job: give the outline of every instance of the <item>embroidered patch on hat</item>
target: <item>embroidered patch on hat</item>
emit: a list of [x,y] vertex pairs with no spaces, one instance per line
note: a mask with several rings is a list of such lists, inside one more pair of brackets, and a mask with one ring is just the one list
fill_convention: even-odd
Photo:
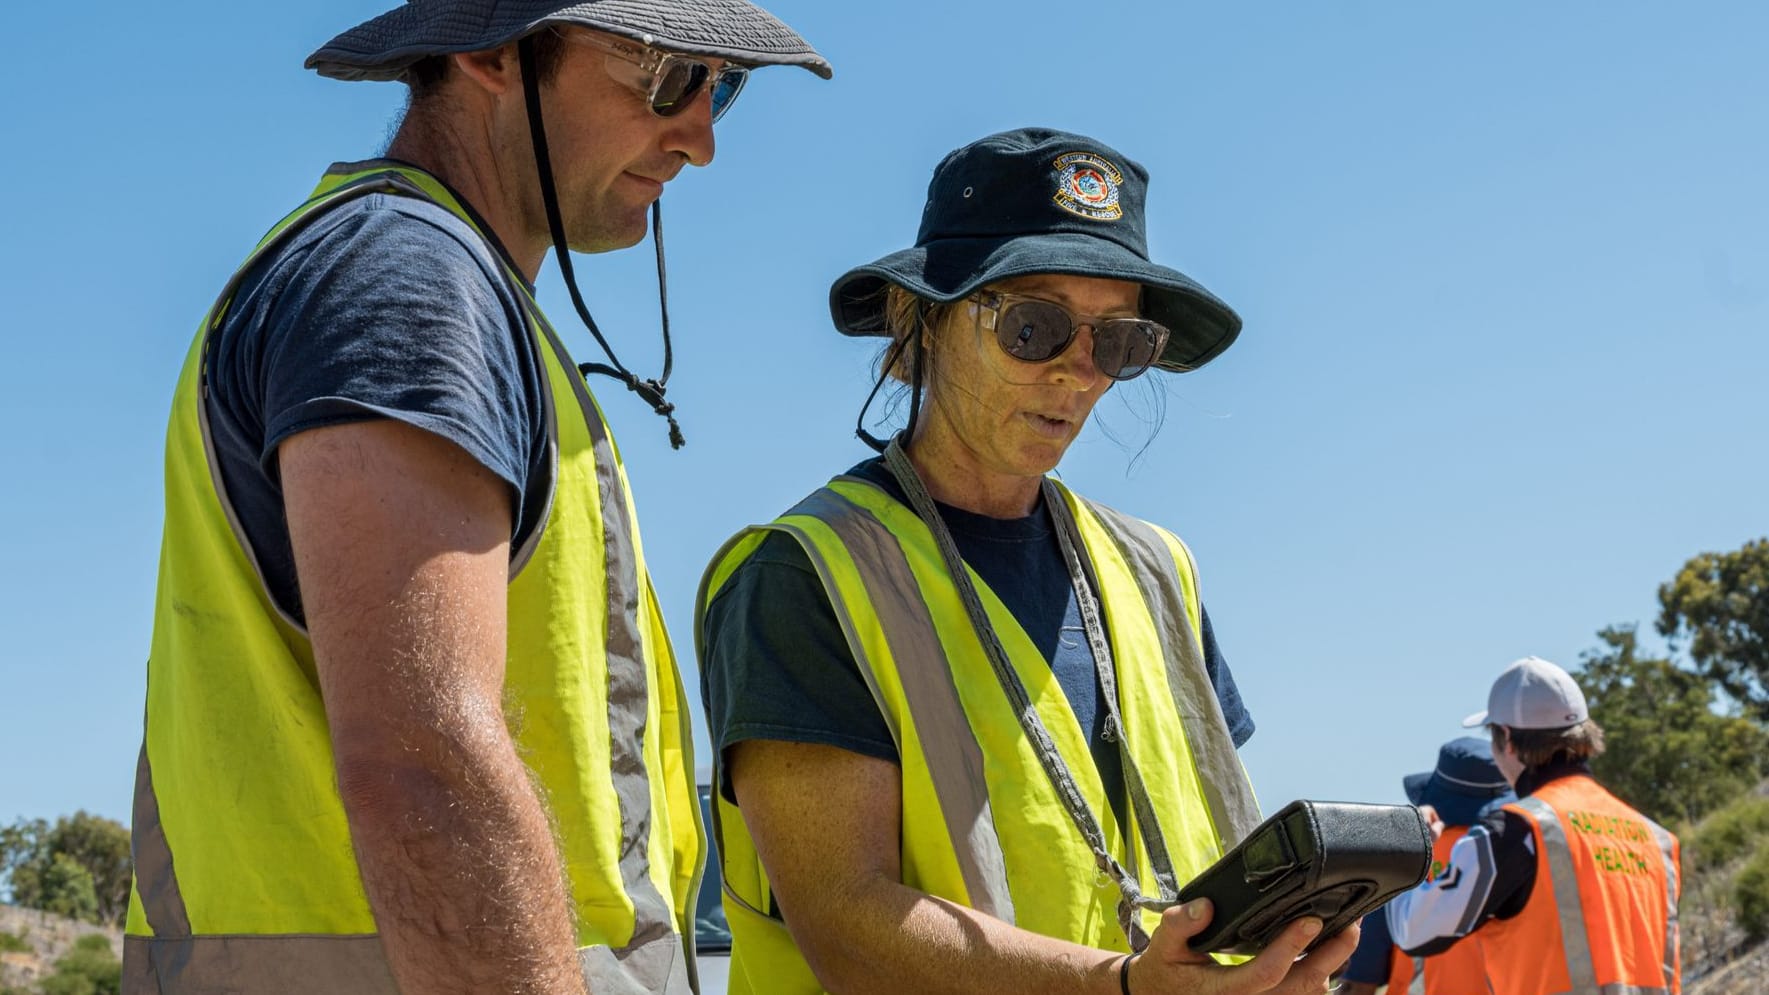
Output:
[[1122,209],[1119,204],[1119,185],[1123,179],[1121,172],[1105,159],[1088,152],[1073,152],[1056,158],[1057,187],[1053,202],[1068,212],[1094,220],[1113,221],[1122,217]]

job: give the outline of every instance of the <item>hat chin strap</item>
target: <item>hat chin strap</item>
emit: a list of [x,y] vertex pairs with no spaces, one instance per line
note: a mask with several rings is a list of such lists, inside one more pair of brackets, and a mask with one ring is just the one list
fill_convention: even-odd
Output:
[[910,410],[905,427],[900,434],[905,449],[913,439],[923,392],[922,370],[925,356],[919,330],[894,343],[882,362],[882,369],[863,405],[856,422],[856,436],[876,452],[883,454],[890,441],[873,435],[865,427],[865,416],[894,365],[908,345],[911,338],[915,339],[915,353],[911,373],[911,393]]
[[657,265],[663,345],[663,371],[657,379],[640,379],[620,362],[588,309],[577,286],[556,195],[541,109],[537,64],[531,35],[517,41],[530,133],[546,216],[558,266],[578,315],[612,364],[584,363],[579,365],[580,375],[598,374],[617,380],[635,393],[668,423],[671,448],[679,449],[686,443],[674,415],[675,406],[664,398],[673,363],[668,311],[660,200],[652,203],[651,222]]

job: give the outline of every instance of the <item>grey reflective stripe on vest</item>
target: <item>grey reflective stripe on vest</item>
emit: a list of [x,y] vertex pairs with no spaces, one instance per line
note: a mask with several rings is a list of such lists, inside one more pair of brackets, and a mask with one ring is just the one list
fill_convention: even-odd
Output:
[[1200,637],[1192,630],[1179,581],[1182,565],[1176,562],[1166,542],[1152,526],[1103,505],[1082,499],[1117,545],[1133,574],[1159,633],[1165,659],[1168,685],[1196,766],[1200,784],[1224,852],[1234,846],[1260,823],[1259,810],[1203,661]]
[[[635,910],[634,934],[627,945],[613,952],[616,963],[598,985],[596,965],[609,966],[590,948],[583,952],[586,976],[594,992],[606,991],[614,976],[629,978],[647,992],[690,993],[687,969],[677,970],[683,948],[675,932],[673,908],[650,880],[648,850],[651,828],[651,797],[643,747],[648,710],[647,673],[638,621],[641,587],[628,505],[609,435],[581,375],[548,320],[530,303],[525,305],[552,347],[576,396],[591,437],[596,468],[606,562],[608,709],[611,777],[621,815],[622,843],[619,861],[624,889]],[[674,951],[670,957],[655,955],[656,951]]]
[[[532,298],[518,285],[516,290],[530,319],[551,346],[578,401],[592,441],[606,555],[608,697],[611,777],[621,814],[622,840],[620,862],[623,886],[634,908],[635,924],[629,943],[615,951],[600,945],[579,950],[584,977],[594,992],[692,993],[685,948],[675,929],[672,908],[649,878],[650,788],[642,749],[649,702],[646,669],[638,623],[641,588],[626,499],[608,432],[568,352]],[[176,990],[325,991],[342,995],[396,990],[378,936],[263,935],[193,936],[152,789],[151,769],[144,741],[138,768],[132,840],[138,890],[153,937],[126,937],[124,992],[159,992],[161,976]],[[203,334],[210,337],[239,282],[255,260],[332,207],[365,193],[387,193],[435,202],[409,180],[392,172],[358,179],[307,202],[288,226],[258,249],[236,273],[211,312]],[[217,496],[246,556],[252,555],[223,486],[211,447],[207,453]],[[544,519],[511,561],[512,579],[529,558],[545,527]],[[545,389],[550,445],[557,460],[557,426],[550,381]],[[204,446],[210,448],[207,417],[199,396]]]
[[[1559,921],[1571,995],[1602,992],[1613,995],[1608,989],[1600,989],[1597,982],[1578,880],[1565,830],[1553,808],[1539,798],[1527,797],[1517,801],[1517,806],[1532,817],[1538,829],[1548,872],[1548,880]],[[1535,886],[1542,883],[1539,875]]]
[[[889,647],[915,726],[970,901],[974,909],[1012,924],[1015,918],[999,836],[995,830],[980,748],[953,681],[937,629],[897,538],[873,515],[826,487],[812,494],[787,514],[815,517],[831,528],[849,551]],[[830,567],[813,542],[791,526],[775,526],[795,535],[821,576],[871,690],[901,747],[901,735],[841,597]]]
[[598,946],[579,949],[581,971],[592,995],[653,995],[659,993],[686,995],[692,992],[684,945],[680,936],[672,932],[643,944],[636,941],[618,950]]
[[1406,995],[1426,995],[1425,982],[1425,958],[1416,956],[1410,959],[1413,970],[1412,978],[1407,989]]
[[140,753],[133,803],[131,840],[137,891],[141,900],[145,916],[157,936],[188,937],[191,933],[190,922],[172,864],[172,854],[165,838],[156,796],[153,789],[151,769],[144,739]]
[[377,936],[209,936],[174,938],[126,936],[121,991],[128,993],[241,992],[262,993],[324,992],[328,995],[396,995],[398,990]]
[[1670,833],[1654,821],[1645,818],[1646,824],[1657,842],[1664,865],[1667,901],[1663,967],[1666,986],[1671,987],[1677,983],[1677,954],[1680,942],[1680,931],[1678,908],[1681,885],[1674,840]]

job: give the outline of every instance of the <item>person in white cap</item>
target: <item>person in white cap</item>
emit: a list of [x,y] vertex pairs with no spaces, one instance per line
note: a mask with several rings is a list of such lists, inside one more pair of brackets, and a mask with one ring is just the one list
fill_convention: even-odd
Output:
[[609,374],[667,419],[668,329],[662,377],[642,381],[614,359],[580,368],[535,303],[533,282],[551,250],[590,333],[608,350],[575,289],[568,250],[607,252],[658,234],[658,197],[680,170],[714,158],[713,128],[755,66],[795,64],[827,78],[830,66],[793,30],[746,0],[411,0],[332,39],[306,62],[328,78],[406,82],[411,100],[384,159],[336,165],[242,265],[199,328],[174,397],[166,455],[166,519],[133,822],[136,883],[126,926],[124,992],[690,993],[697,985],[690,936],[703,853],[686,700],[643,557],[624,469],[583,373]]
[[1680,890],[1679,845],[1675,836],[1604,789],[1593,777],[1590,761],[1604,750],[1603,730],[1590,717],[1583,691],[1565,670],[1541,658],[1527,657],[1508,666],[1491,688],[1487,709],[1464,720],[1464,727],[1488,726],[1495,760],[1519,798],[1486,816],[1451,849],[1447,867],[1437,876],[1391,902],[1386,911],[1395,944],[1410,954],[1430,956],[1474,932],[1479,934],[1493,991],[1505,995],[1661,995],[1681,992],[1677,903]]

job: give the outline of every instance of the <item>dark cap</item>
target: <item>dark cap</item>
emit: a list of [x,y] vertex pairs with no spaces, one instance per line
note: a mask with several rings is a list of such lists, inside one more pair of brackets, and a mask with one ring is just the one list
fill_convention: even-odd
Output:
[[1185,274],[1149,261],[1145,207],[1148,173],[1141,165],[1092,138],[1050,129],[1029,128],[992,135],[952,152],[935,168],[915,245],[844,274],[832,286],[830,304],[836,328],[849,336],[887,335],[884,294],[885,284],[895,284],[922,298],[943,303],[961,300],[984,286],[1015,276],[1061,274],[1118,279],[1144,286],[1143,315],[1170,328],[1170,340],[1155,365],[1174,372],[1197,369],[1226,349],[1240,332],[1241,320],[1228,306]]
[[1511,787],[1494,761],[1488,741],[1470,736],[1446,742],[1440,749],[1436,767],[1433,771],[1403,777],[1403,787],[1410,801],[1416,805],[1431,804],[1447,826],[1469,826],[1477,822],[1482,809],[1497,799],[1510,796]]
[[342,33],[308,57],[304,65],[325,76],[346,80],[396,80],[423,57],[495,48],[555,24],[574,24],[615,34],[671,51],[719,58],[745,65],[800,65],[826,79],[832,75],[831,65],[794,31],[765,10],[744,0],[592,0],[568,3],[557,0],[409,0],[405,4]]

